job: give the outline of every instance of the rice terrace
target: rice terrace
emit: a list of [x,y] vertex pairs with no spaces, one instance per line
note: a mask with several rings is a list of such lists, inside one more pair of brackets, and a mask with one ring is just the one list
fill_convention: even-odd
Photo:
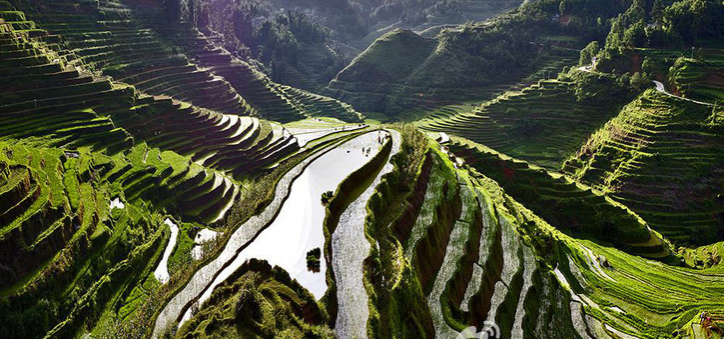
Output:
[[0,339],[232,338],[255,339],[466,339],[470,338],[611,339],[724,339],[724,0],[0,0]]

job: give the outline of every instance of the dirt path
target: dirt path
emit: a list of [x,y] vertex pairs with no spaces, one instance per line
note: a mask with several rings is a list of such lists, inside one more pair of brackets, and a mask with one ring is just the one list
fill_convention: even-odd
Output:
[[714,106],[713,104],[694,100],[675,95],[670,93],[666,91],[664,84],[658,81],[653,81],[653,82],[656,86],[656,90],[659,92],[669,96],[694,103],[707,106]]
[[[665,86],[663,83],[654,80],[653,82],[656,86],[656,90],[661,93],[671,97],[701,105],[709,106],[710,107],[714,106],[713,104],[695,100],[675,95],[670,93],[666,91]],[[592,65],[588,65],[586,66],[578,67],[578,71],[579,70],[583,72],[593,73]]]

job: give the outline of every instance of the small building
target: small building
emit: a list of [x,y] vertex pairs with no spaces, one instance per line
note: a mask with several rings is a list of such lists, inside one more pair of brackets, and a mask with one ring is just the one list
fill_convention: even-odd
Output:
[[65,160],[70,159],[77,159],[80,157],[80,153],[76,151],[64,151],[64,154]]

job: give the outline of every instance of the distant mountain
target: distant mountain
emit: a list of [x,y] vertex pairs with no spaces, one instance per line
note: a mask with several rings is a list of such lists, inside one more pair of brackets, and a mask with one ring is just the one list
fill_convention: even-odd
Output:
[[420,1],[398,0],[342,0],[338,1],[322,0],[291,1],[287,0],[224,0],[218,1],[196,0],[181,3],[187,14],[201,26],[221,33],[226,47],[241,56],[260,61],[260,66],[277,81],[306,89],[315,89],[328,82],[355,57],[379,37],[398,28],[407,29],[433,36],[443,28],[465,23],[481,21],[515,8],[524,1],[518,0],[491,1],[487,0],[430,0]]
[[[547,56],[566,54],[566,50],[579,49],[586,45],[582,41],[604,38],[610,24],[609,20],[628,8],[626,1],[615,1],[606,5],[596,2],[579,2],[571,4],[561,16],[560,1],[546,0],[526,4],[512,11],[488,21],[468,24],[443,29],[429,40],[409,37],[413,32],[393,31],[382,37],[380,43],[374,43],[347,67],[339,73],[329,86],[330,93],[349,102],[362,111],[386,112],[392,114],[419,105],[444,100],[458,100],[466,98],[466,90],[481,89],[492,86],[512,85],[545,67],[547,60],[542,64],[536,61]],[[405,53],[411,40],[434,46]],[[394,70],[388,74],[380,74],[380,60],[397,66],[384,68]]]

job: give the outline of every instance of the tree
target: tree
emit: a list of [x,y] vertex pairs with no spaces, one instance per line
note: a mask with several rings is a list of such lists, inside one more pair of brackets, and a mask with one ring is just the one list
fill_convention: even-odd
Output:
[[645,21],[646,17],[646,12],[645,7],[644,0],[634,0],[631,6],[627,11],[625,15],[627,20],[627,24],[629,24],[641,21]]
[[210,22],[210,5],[206,3],[204,3],[200,6],[196,24],[200,28],[205,28],[209,26]]
[[656,26],[661,25],[663,18],[665,6],[663,4],[662,0],[655,0],[652,7],[651,14],[651,20]]
[[623,38],[622,45],[629,48],[638,47],[642,47],[646,42],[645,25],[643,20],[641,20],[629,27],[624,33]]
[[624,31],[624,26],[622,20],[622,15],[620,15],[615,19],[613,20],[610,32],[606,39],[606,44],[605,46],[606,50],[613,50],[618,51],[622,46],[622,42]]
[[600,49],[598,41],[591,41],[585,48],[581,50],[580,54],[579,65],[582,66],[589,65],[593,57],[599,53]]
[[252,21],[248,14],[242,8],[236,7],[238,8],[234,8],[232,15],[232,19],[235,35],[238,40],[242,43],[246,44],[247,46],[251,46],[255,45],[253,38],[253,30]]
[[711,0],[688,0],[674,3],[665,10],[663,22],[673,34],[680,36],[685,44],[692,44],[701,39],[710,39],[712,40],[721,39],[724,28],[724,5],[721,1]]
[[199,9],[200,5],[199,0],[188,0],[187,3],[187,9],[188,11],[187,16],[188,16],[186,19],[193,24],[197,23]]
[[645,73],[641,73],[637,72],[629,79],[631,88],[638,92],[640,92],[644,90],[648,86],[649,82]]

